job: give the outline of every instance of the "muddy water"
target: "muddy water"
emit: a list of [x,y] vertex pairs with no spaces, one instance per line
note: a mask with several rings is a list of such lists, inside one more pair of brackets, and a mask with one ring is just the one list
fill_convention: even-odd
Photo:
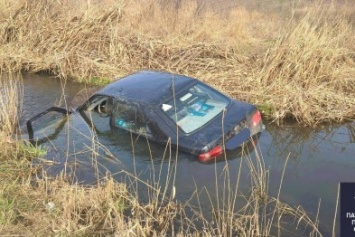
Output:
[[[212,201],[221,197],[225,189],[226,163],[228,167],[232,190],[239,184],[239,191],[247,193],[250,188],[251,173],[248,164],[248,159],[256,161],[255,150],[251,156],[242,156],[237,152],[227,154],[228,162],[224,161],[208,165],[197,162],[194,157],[181,153],[177,153],[173,150],[130,135],[111,131],[106,118],[93,115],[92,119],[96,125],[96,133],[92,133],[92,128],[79,113],[73,113],[61,128],[55,134],[51,142],[42,142],[48,151],[47,159],[53,162],[45,168],[50,175],[55,175],[63,171],[72,176],[73,182],[90,183],[96,183],[99,177],[109,174],[119,180],[130,182],[134,179],[126,173],[133,174],[145,182],[159,183],[162,188],[170,180],[175,179],[176,198],[186,202],[197,189],[199,196],[199,202],[206,213],[212,208],[207,193],[208,191]],[[279,127],[269,124],[259,138],[258,146],[268,172],[269,195],[276,196],[280,187],[282,173],[287,160],[285,173],[281,189],[280,199],[292,206],[301,205],[315,219],[320,204],[319,212],[320,228],[324,236],[331,236],[337,196],[337,190],[339,182],[355,182],[355,123],[350,123],[340,126],[336,125],[313,128],[304,128],[294,125],[286,125]],[[62,82],[45,76],[31,75],[26,75],[24,84],[25,92],[22,125],[30,117],[54,105],[77,105],[77,93],[83,89],[83,85]],[[138,191],[143,197],[146,193],[146,189],[139,186]],[[172,189],[169,185],[168,193]],[[339,236],[338,226],[336,229]]]

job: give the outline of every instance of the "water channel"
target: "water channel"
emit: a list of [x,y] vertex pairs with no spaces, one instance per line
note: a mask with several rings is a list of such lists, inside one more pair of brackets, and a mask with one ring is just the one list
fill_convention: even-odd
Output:
[[[48,152],[47,158],[54,163],[46,168],[49,174],[54,175],[64,171],[73,176],[73,180],[84,183],[96,183],[98,173],[109,173],[118,180],[127,181],[128,177],[124,171],[134,174],[144,181],[151,180],[165,182],[168,177],[172,177],[169,168],[171,162],[175,164],[176,171],[175,178],[176,198],[183,201],[189,199],[197,189],[200,193],[200,204],[210,208],[209,198],[200,190],[209,190],[211,197],[216,197],[216,173],[219,178],[225,171],[226,161],[222,161],[215,164],[204,164],[197,162],[195,158],[189,155],[172,151],[160,145],[149,143],[144,139],[132,138],[130,134],[116,136],[111,132],[108,124],[101,123],[97,128],[98,136],[92,134],[88,125],[79,114],[72,114],[60,131],[54,131],[53,139],[44,143]],[[330,125],[313,128],[305,128],[294,124],[279,126],[272,124],[266,124],[266,129],[259,138],[258,149],[262,157],[269,176],[269,195],[276,196],[279,190],[283,170],[287,161],[286,168],[281,190],[280,199],[292,206],[300,205],[315,219],[320,204],[319,214],[320,228],[324,236],[331,236],[336,205],[338,186],[340,182],[355,182],[355,122],[342,125]],[[27,119],[54,105],[71,106],[78,106],[77,94],[84,89],[83,85],[71,83],[64,83],[45,75],[24,75],[24,103],[21,121],[23,125]],[[244,161],[249,159],[234,153],[228,155],[229,175],[233,181],[240,175],[240,190],[248,190],[251,176],[250,170]],[[339,236],[339,216],[337,220],[336,236]],[[222,187],[223,178],[219,179]],[[98,152],[93,153],[92,149]]]

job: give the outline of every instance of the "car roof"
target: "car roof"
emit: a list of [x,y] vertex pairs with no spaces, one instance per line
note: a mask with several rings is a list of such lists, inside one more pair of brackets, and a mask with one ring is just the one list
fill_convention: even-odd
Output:
[[153,105],[163,103],[167,98],[171,98],[173,91],[173,85],[176,93],[189,86],[196,83],[197,79],[192,78],[185,76],[166,72],[152,71],[139,71],[139,72],[129,75],[120,79],[108,85],[96,93],[94,94],[100,94],[128,100],[148,103]]

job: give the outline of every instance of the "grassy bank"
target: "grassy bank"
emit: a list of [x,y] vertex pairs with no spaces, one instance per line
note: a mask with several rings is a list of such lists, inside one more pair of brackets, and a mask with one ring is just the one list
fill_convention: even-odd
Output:
[[45,71],[66,78],[82,81],[89,81],[93,78],[112,78],[125,75],[141,69],[154,69],[181,73],[200,78],[236,98],[256,104],[263,110],[265,115],[279,122],[287,118],[295,119],[300,123],[308,125],[332,121],[341,122],[355,117],[354,103],[355,73],[354,37],[355,33],[355,7],[353,1],[281,1],[256,2],[240,1],[224,1],[220,4],[216,4],[212,1],[199,1],[167,0],[142,2],[138,0],[110,1],[51,1],[43,0],[35,2],[21,0],[14,2],[7,0],[0,0],[0,70],[5,71],[27,70],[33,72]]
[[[230,168],[226,165],[224,174],[210,174],[225,180],[223,192],[218,193],[219,200],[217,203],[211,200],[211,218],[204,213],[202,207],[190,206],[189,201],[183,203],[174,198],[173,194],[167,195],[166,190],[157,183],[145,186],[149,195],[149,201],[144,201],[133,192],[129,192],[124,184],[119,184],[108,176],[100,180],[97,185],[85,186],[70,183],[65,175],[53,178],[45,175],[40,165],[35,166],[23,156],[17,160],[5,160],[0,165],[0,232],[2,236],[149,236],[287,236],[295,232],[307,236],[323,236],[319,229],[317,216],[310,217],[301,206],[290,206],[280,200],[279,196],[275,197],[268,196],[268,172],[262,164],[261,156],[247,156],[243,162],[251,173],[250,186],[250,192],[243,192],[239,189],[228,185],[232,178],[228,175]],[[210,195],[199,191],[196,187],[196,193],[192,195],[191,200],[201,195]],[[132,186],[141,181],[133,179]]]
[[281,202],[279,199],[266,196],[259,196],[267,194],[257,186],[253,186],[253,191],[243,197],[237,196],[236,192],[227,192],[221,195],[228,195],[225,203],[221,201],[219,205],[212,203],[213,211],[213,221],[204,218],[203,214],[196,207],[194,216],[186,214],[188,203],[181,203],[169,196],[166,200],[162,200],[162,193],[152,188],[152,198],[149,203],[139,202],[139,197],[129,193],[123,185],[117,183],[110,178],[96,186],[87,187],[68,183],[64,177],[50,178],[32,178],[37,173],[41,173],[40,169],[34,169],[29,162],[22,161],[15,164],[8,161],[0,165],[1,186],[0,191],[0,232],[2,236],[108,236],[163,236],[167,235],[176,236],[236,236],[270,236],[278,231],[283,233],[297,231],[296,226],[301,232],[306,231],[308,236],[321,236],[317,224],[317,219],[309,217],[301,207],[293,207]]

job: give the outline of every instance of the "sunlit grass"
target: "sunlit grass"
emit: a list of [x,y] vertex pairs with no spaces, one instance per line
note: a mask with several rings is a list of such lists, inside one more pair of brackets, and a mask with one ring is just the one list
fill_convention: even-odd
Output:
[[46,155],[47,153],[47,151],[45,147],[40,145],[34,144],[31,143],[23,140],[24,141],[20,141],[17,143],[19,151],[19,156],[23,157],[38,158]]

